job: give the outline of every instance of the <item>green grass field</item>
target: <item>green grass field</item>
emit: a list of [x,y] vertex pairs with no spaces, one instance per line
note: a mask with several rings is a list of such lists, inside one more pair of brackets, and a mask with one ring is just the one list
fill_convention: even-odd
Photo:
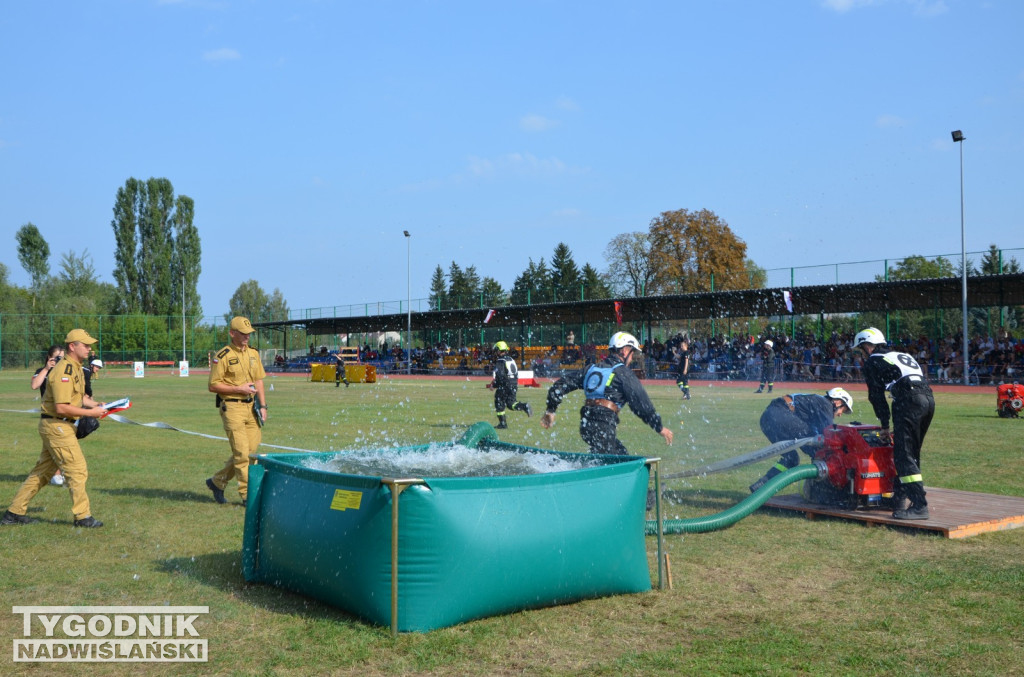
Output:
[[[47,486],[34,500],[28,514],[43,521],[32,525],[0,528],[0,585],[6,605],[209,605],[211,613],[196,625],[209,644],[208,664],[13,664],[9,647],[2,652],[0,674],[38,675],[193,674],[342,675],[638,675],[660,674],[897,675],[1024,675],[1024,528],[959,540],[838,520],[814,520],[776,510],[761,510],[730,528],[706,534],[666,536],[675,589],[607,598],[489,618],[429,633],[391,637],[389,628],[371,626],[314,600],[269,587],[245,584],[241,572],[242,507],[232,484],[227,505],[214,504],[204,482],[230,455],[226,442],[106,421],[85,442],[93,513],[107,525],[97,530],[73,529],[67,491]],[[491,394],[480,380],[396,380],[339,389],[293,377],[274,377],[264,442],[321,451],[451,440],[474,421],[493,421]],[[937,395],[937,413],[922,454],[926,485],[1024,496],[1024,421],[997,418],[994,387]],[[624,413],[620,436],[634,454],[660,457],[666,474],[750,451],[766,444],[756,424],[768,398],[747,387],[693,385],[693,400],[684,403],[672,383],[647,389],[677,440],[671,448],[629,413]],[[185,379],[152,371],[144,380],[108,371],[94,385],[100,400],[130,395],[135,406],[123,415],[140,422],[163,421],[180,428],[215,435],[224,434],[203,373]],[[667,518],[694,517],[727,508],[747,495],[746,488],[773,460],[732,472],[672,482]],[[539,426],[546,389],[522,389],[520,395],[535,407],[533,419],[513,412],[501,439],[547,449],[585,451],[577,433],[579,392],[569,396],[551,432]],[[5,509],[39,453],[38,416],[0,412],[0,509]],[[39,405],[28,387],[30,372],[0,371],[0,409],[25,410]],[[0,612],[0,638],[21,637],[21,617]],[[853,387],[857,420],[875,424],[863,391]],[[648,538],[652,577],[656,581],[654,537]],[[782,392],[810,390],[779,384]]]

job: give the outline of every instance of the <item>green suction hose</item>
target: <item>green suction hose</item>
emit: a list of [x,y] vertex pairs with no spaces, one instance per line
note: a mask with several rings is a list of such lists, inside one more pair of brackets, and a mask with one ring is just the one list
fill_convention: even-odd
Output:
[[487,441],[495,442],[499,441],[497,433],[491,424],[484,422],[477,422],[470,427],[456,443],[469,448],[478,448],[482,442]]
[[[758,490],[734,506],[715,514],[687,519],[664,520],[662,532],[668,534],[691,533],[701,533],[718,530],[729,526],[748,516],[760,507],[779,491],[790,484],[806,479],[819,478],[819,467],[809,464],[792,468],[770,479]],[[646,535],[657,534],[657,520],[647,520],[645,530]]]

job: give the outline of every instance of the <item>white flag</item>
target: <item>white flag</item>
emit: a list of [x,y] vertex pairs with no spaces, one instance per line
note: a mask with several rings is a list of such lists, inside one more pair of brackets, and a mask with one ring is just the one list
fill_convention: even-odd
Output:
[[486,324],[493,318],[495,314],[495,310],[491,309],[490,308],[487,313],[484,320],[484,324]]
[[793,308],[792,293],[787,290],[783,291],[784,301],[788,312],[793,313]]

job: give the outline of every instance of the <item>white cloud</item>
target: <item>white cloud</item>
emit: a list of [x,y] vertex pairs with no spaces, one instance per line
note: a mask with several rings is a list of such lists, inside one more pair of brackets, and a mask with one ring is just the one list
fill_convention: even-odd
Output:
[[556,157],[540,158],[526,152],[512,152],[507,154],[492,158],[473,156],[467,157],[467,169],[442,179],[430,179],[415,183],[402,185],[398,188],[405,192],[420,192],[437,190],[450,186],[467,184],[472,181],[481,179],[492,180],[500,180],[510,178],[542,179],[567,174],[581,174],[586,172],[587,168],[571,167]]
[[241,58],[240,54],[237,50],[230,48],[219,48],[219,49],[207,51],[203,55],[203,59],[207,61],[219,61],[236,60]]
[[911,0],[914,7],[914,13],[921,16],[933,16],[945,13],[949,9],[944,0]]
[[906,121],[902,118],[896,115],[882,114],[876,120],[876,126],[883,128],[897,128],[906,126]]
[[557,174],[565,171],[566,167],[562,161],[556,158],[542,159],[536,157],[528,153],[511,153],[504,157],[504,164],[513,169],[518,173],[525,174]]
[[562,110],[571,111],[579,111],[579,105],[572,99],[563,95],[556,100],[556,107]]
[[524,116],[520,120],[520,126],[524,131],[533,132],[541,132],[546,131],[560,124],[557,120],[552,120],[543,116],[535,114],[529,114]]
[[469,174],[478,177],[491,177],[505,175],[530,176],[549,176],[564,173],[571,170],[558,158],[539,158],[529,153],[513,152],[493,159],[472,156],[468,158],[468,164]]
[[822,0],[821,5],[826,8],[841,13],[872,6],[877,6],[898,2],[912,7],[914,14],[921,16],[932,16],[944,13],[949,10],[944,0]]
[[879,4],[880,0],[822,0],[822,6],[840,13],[844,13],[853,9]]
[[489,160],[472,156],[469,159],[469,173],[476,176],[480,176],[492,174],[494,169],[493,163]]

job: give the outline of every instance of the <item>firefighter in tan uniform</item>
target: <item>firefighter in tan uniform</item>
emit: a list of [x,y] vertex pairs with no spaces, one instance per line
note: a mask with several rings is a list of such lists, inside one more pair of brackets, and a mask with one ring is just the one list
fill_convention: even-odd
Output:
[[103,406],[85,394],[85,381],[82,365],[89,355],[90,346],[97,341],[82,329],[74,329],[65,336],[67,347],[64,358],[53,367],[47,377],[47,387],[41,403],[42,412],[38,430],[43,443],[43,449],[36,464],[14,498],[9,508],[0,520],[0,524],[24,524],[37,521],[26,516],[29,502],[42,487],[46,486],[57,470],[61,470],[70,493],[75,526],[88,528],[101,527],[102,523],[93,517],[85,487],[88,476],[87,464],[76,436],[75,420],[84,417],[100,418],[104,412]]
[[254,330],[248,318],[238,316],[231,320],[229,331],[231,343],[216,353],[209,377],[209,391],[217,395],[216,401],[232,452],[224,467],[205,482],[217,503],[226,503],[224,489],[233,477],[238,479],[238,491],[244,504],[247,497],[247,485],[250,456],[255,453],[261,441],[261,421],[257,421],[254,405],[257,397],[263,421],[268,417],[263,381],[265,373],[257,351],[248,347],[250,335]]

